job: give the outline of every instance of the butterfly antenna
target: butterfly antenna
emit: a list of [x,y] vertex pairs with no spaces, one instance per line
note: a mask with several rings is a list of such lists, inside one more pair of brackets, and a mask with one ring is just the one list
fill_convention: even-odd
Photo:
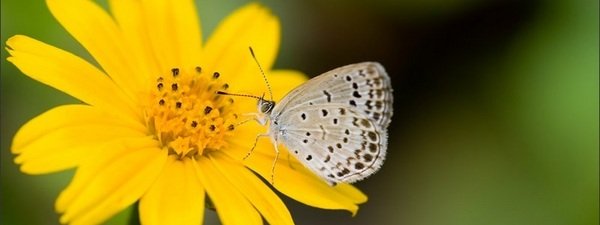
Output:
[[271,88],[267,78],[260,64],[257,59],[253,50],[251,46],[250,45],[249,49],[252,56],[252,57],[258,66],[265,82],[267,86],[270,95],[270,99],[271,101],[273,100],[273,96]]
[[244,97],[249,97],[261,100],[262,99],[263,99],[262,97],[254,96],[255,95],[241,94],[229,93],[222,91],[217,91],[216,94],[223,95],[235,96]]

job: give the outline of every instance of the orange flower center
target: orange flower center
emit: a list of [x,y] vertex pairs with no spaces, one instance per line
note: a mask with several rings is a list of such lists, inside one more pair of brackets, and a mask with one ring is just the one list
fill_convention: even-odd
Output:
[[228,85],[218,79],[220,75],[218,72],[206,73],[199,67],[187,69],[172,68],[168,76],[159,76],[151,93],[150,103],[146,113],[146,120],[149,130],[162,145],[163,149],[167,149],[171,155],[176,155],[180,157],[194,157],[202,154],[206,151],[222,149],[226,146],[226,137],[231,136],[235,127],[234,122],[238,116],[232,110],[233,99],[228,97],[216,94],[216,91],[228,89]]

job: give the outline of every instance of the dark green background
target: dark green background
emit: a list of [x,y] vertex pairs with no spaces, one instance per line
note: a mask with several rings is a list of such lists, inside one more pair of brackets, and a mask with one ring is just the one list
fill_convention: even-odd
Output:
[[[598,224],[598,59],[598,1],[482,1],[458,0],[396,1],[392,0],[354,1],[335,0],[281,1],[262,1],[281,18],[283,29],[282,45],[276,67],[297,69],[315,75],[341,65],[368,60],[379,61],[385,66],[393,81],[395,100],[388,157],[381,171],[370,178],[357,184],[370,198],[353,219],[347,212],[313,209],[285,198],[297,224],[350,224],[457,225]],[[1,224],[58,224],[58,218],[53,209],[55,197],[68,183],[74,171],[47,175],[31,176],[19,173],[9,149],[12,137],[21,124],[53,106],[75,102],[72,98],[27,78],[6,61],[7,53],[3,49],[1,79]],[[13,35],[25,34],[90,59],[89,54],[61,28],[48,11],[43,1],[1,0],[1,42]],[[199,0],[198,4],[205,35],[211,32],[219,20],[246,1]],[[107,223],[125,224],[130,212],[126,211]],[[219,223],[215,213],[207,211],[205,224]]]

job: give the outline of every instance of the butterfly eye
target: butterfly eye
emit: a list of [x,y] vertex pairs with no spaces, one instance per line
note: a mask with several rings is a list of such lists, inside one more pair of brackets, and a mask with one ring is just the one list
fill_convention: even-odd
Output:
[[259,99],[259,109],[261,113],[269,114],[274,106],[275,103],[272,101],[265,100],[261,99],[260,101]]

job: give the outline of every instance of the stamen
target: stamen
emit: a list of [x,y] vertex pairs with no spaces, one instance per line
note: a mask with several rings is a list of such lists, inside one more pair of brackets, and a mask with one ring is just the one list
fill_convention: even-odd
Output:
[[212,107],[208,106],[206,106],[204,110],[204,114],[206,115],[210,114],[211,110],[212,112]]
[[172,70],[171,68],[172,74],[174,77],[175,77],[179,75],[179,69],[177,68],[173,68]]
[[[198,76],[202,69],[199,65],[190,70],[175,68],[170,69],[171,76],[158,76],[151,93],[150,104],[145,113],[148,130],[168,153],[168,154],[179,158],[186,157],[194,158],[211,151],[216,151],[224,148],[228,145],[227,138],[231,136],[235,129],[233,124],[237,124],[238,115],[234,113],[233,102],[231,98],[222,98],[213,90],[221,87],[226,90],[230,85],[219,80],[220,73],[216,72],[212,76]],[[171,92],[164,89],[170,84]]]

